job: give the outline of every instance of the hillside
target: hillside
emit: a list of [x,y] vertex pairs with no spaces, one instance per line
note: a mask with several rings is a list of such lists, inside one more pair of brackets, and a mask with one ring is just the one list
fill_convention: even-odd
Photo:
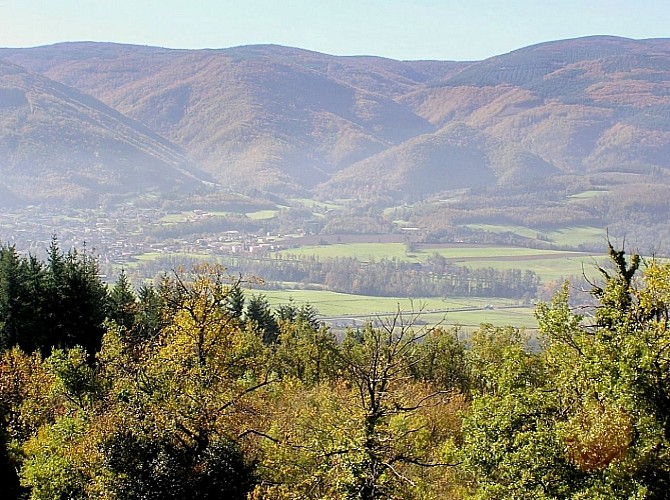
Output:
[[362,196],[370,192],[385,193],[395,198],[405,198],[419,200],[427,194],[443,191],[492,185],[506,185],[520,183],[558,173],[557,169],[536,155],[526,152],[511,142],[495,139],[461,122],[455,122],[442,127],[438,132],[418,136],[386,151],[354,164],[334,176],[324,187],[334,193]]
[[146,192],[167,193],[177,190],[192,190],[203,185],[205,176],[189,164],[180,149],[139,123],[123,115],[87,95],[0,59],[0,165],[1,174],[0,189],[3,205],[41,203],[88,205],[99,202],[102,196],[111,195],[121,196]]
[[[401,97],[399,101],[439,129],[435,134],[416,139],[356,164],[336,176],[327,186],[366,186],[374,192],[391,191],[425,195],[445,189],[464,187],[463,176],[467,177],[466,187],[482,185],[482,173],[490,168],[498,172],[490,180],[500,185],[511,180],[533,179],[552,173],[587,176],[594,185],[610,187],[624,182],[628,185],[668,182],[670,174],[670,40],[631,40],[613,37],[590,37],[581,39],[552,42],[526,48],[473,64],[445,80]],[[443,149],[443,138],[447,130],[477,130],[466,139],[459,141],[460,156]],[[435,164],[431,183],[425,183],[418,165],[425,169]],[[397,182],[399,171],[416,171],[418,175],[403,175],[405,182]],[[416,154],[417,143],[423,144],[422,153]],[[453,166],[459,164],[456,176]]]
[[303,191],[327,180],[331,174],[353,163],[434,128],[431,124],[397,102],[396,98],[432,80],[446,77],[462,65],[458,63],[425,62],[412,64],[373,57],[335,57],[308,51],[276,46],[253,46],[219,50],[185,51],[106,44],[83,43],[4,52],[8,59],[93,95],[122,112],[140,121],[186,149],[191,159],[223,182],[242,188],[252,187],[281,192]]
[[657,168],[667,168],[670,143],[670,40],[631,40],[612,37],[588,37],[588,38],[547,43],[522,49],[472,65],[437,87],[423,90],[404,98],[404,102],[419,114],[437,126],[460,120],[495,137],[513,142],[566,172],[580,174],[611,169],[648,173]]
[[622,182],[645,185],[667,182],[670,153],[670,41],[597,36],[539,44],[477,62],[397,61],[375,57],[339,57],[288,47],[265,45],[212,50],[177,50],[104,43],[81,42],[26,49],[0,49],[0,57],[91,95],[184,149],[189,161],[210,173],[222,185],[244,191],[260,190],[282,195],[358,196],[387,193],[398,199],[415,199],[455,188],[506,186],[557,174],[585,177],[587,184],[603,189]]

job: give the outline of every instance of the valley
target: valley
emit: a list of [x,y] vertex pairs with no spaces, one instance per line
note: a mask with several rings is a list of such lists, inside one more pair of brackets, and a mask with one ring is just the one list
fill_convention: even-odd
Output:
[[341,57],[272,44],[212,50],[178,50],[108,43],[77,42],[22,49],[0,48],[0,240],[42,258],[54,235],[63,247],[83,249],[97,256],[104,280],[112,284],[123,269],[135,286],[158,281],[163,273],[205,261],[221,263],[232,274],[259,278],[252,286],[276,304],[289,299],[317,304],[322,317],[339,317],[344,303],[352,315],[392,312],[409,298],[429,304],[433,324],[447,311],[450,322],[471,325],[495,320],[534,329],[533,305],[549,298],[568,277],[576,290],[585,289],[609,241],[648,256],[670,256],[670,206],[666,194],[670,184],[670,100],[670,41],[596,36],[534,45],[481,61],[398,61],[376,57]]
[[[594,227],[566,227],[541,235],[529,227],[488,224],[453,226],[449,237],[434,238],[429,231],[392,220],[400,209],[407,211],[408,207],[379,209],[374,217],[379,225],[390,228],[387,233],[363,232],[354,215],[361,208],[346,199],[319,203],[308,200],[286,200],[284,206],[247,198],[211,211],[203,208],[187,210],[182,206],[164,207],[157,200],[91,209],[65,209],[45,215],[40,207],[29,207],[19,211],[4,211],[0,216],[0,230],[18,250],[43,258],[54,234],[63,248],[76,248],[96,255],[103,280],[113,285],[122,269],[134,285],[159,282],[163,274],[202,262],[223,264],[232,275],[243,274],[254,294],[263,294],[273,306],[289,302],[312,304],[322,319],[337,329],[363,324],[367,318],[377,318],[400,310],[420,312],[421,320],[433,324],[459,325],[468,331],[481,323],[508,324],[533,330],[537,327],[534,311],[537,300],[549,300],[565,279],[570,279],[576,291],[584,277],[597,274],[595,265],[602,261],[607,234]],[[487,280],[516,279],[526,289],[475,289]],[[438,258],[442,264],[440,274],[452,275],[452,288],[429,288],[425,279],[437,283],[438,276],[430,277]],[[403,282],[376,284],[376,273],[386,273],[389,264],[396,276],[404,276]],[[344,218],[353,222],[344,232],[328,232],[327,227]],[[333,266],[340,279],[329,278],[323,266]],[[587,242],[590,250],[582,250]]]

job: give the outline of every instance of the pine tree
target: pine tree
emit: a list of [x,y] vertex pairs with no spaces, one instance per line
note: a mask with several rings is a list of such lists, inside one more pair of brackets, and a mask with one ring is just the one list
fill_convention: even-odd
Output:
[[244,311],[245,302],[246,300],[243,289],[239,285],[232,287],[226,298],[226,304],[228,309],[232,316],[240,320]]
[[122,270],[115,284],[112,288],[109,294],[109,318],[127,330],[131,330],[135,325],[137,310],[137,298],[134,290],[128,279],[124,270]]
[[94,257],[85,251],[81,254],[75,250],[71,250],[65,255],[59,249],[57,240],[53,238],[49,249],[46,272],[45,307],[43,318],[46,335],[43,344],[39,347],[46,355],[53,346],[65,348],[79,345],[85,348],[90,355],[99,349],[104,329],[103,325],[106,318],[107,292],[105,285],[100,281],[97,263]]
[[279,333],[279,327],[268,302],[263,294],[253,295],[249,298],[246,311],[246,321],[259,329],[263,337],[263,342],[267,345],[274,344],[277,340]]
[[13,246],[0,246],[0,349],[5,349],[17,345],[27,351],[34,351],[41,342],[40,338],[42,333],[41,320],[43,310],[44,290],[44,273],[43,266],[32,256],[28,258],[20,257]]

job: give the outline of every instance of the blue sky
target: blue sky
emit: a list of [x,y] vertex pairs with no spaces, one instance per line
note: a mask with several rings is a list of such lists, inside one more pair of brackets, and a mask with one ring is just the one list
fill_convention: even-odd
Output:
[[0,0],[0,46],[9,47],[43,45],[62,41],[81,40],[108,41],[181,48],[216,48],[259,43],[276,43],[340,55],[367,54],[403,59],[475,60],[543,41],[597,34],[607,34],[638,38],[670,37],[670,2],[664,0],[300,0]]

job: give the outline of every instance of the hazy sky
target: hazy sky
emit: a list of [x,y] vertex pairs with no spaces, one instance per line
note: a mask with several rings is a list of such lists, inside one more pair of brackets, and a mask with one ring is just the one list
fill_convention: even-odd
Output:
[[664,0],[145,0],[0,0],[0,46],[9,47],[43,45],[61,41],[82,40],[109,41],[183,48],[216,48],[259,43],[273,43],[299,47],[334,54],[369,54],[402,59],[474,60],[505,52],[538,42],[596,34],[607,34],[638,38],[670,37],[670,1]]

